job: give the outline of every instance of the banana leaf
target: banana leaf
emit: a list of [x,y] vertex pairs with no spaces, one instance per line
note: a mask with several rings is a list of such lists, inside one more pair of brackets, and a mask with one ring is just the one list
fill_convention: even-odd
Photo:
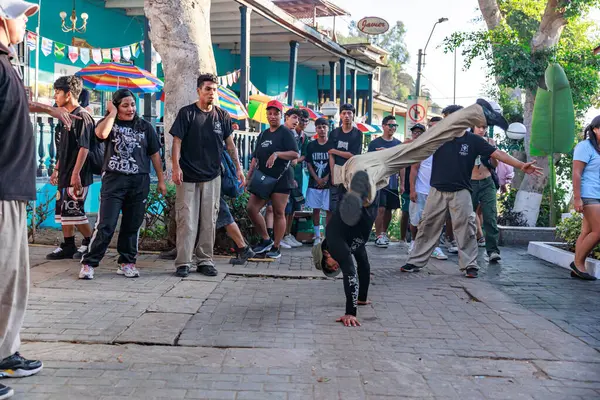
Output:
[[531,131],[530,152],[531,156],[547,156],[556,153],[569,153],[574,145],[575,123],[575,115],[571,89],[566,75],[562,67],[557,62],[549,65],[545,72],[545,81],[547,89],[538,87],[534,107]]

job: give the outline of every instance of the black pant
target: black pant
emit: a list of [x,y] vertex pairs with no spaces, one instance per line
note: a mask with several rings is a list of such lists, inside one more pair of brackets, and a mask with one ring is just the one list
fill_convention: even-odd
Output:
[[[358,247],[352,254],[351,249],[341,233],[337,233],[331,229],[327,229],[326,235],[327,249],[332,257],[339,263],[343,276],[343,281],[346,298],[346,315],[357,316],[357,301],[367,301],[368,292],[370,281],[370,266],[366,249],[364,244]],[[358,267],[356,268],[352,259],[353,255]],[[327,228],[331,228],[329,224]]]
[[125,175],[125,174],[106,172],[102,179],[101,198],[98,216],[88,253],[83,256],[82,263],[96,268],[102,259],[111,241],[118,222],[119,215],[122,210],[122,216],[117,247],[119,255],[118,263],[122,264],[135,263],[138,251],[139,230],[144,220],[146,202],[149,191],[150,179],[148,174]]

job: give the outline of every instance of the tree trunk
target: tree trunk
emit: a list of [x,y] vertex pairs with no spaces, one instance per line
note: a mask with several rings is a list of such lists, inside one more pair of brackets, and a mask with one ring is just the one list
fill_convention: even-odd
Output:
[[211,39],[210,20],[210,12],[211,0],[145,0],[144,8],[146,17],[150,20],[150,36],[153,46],[160,55],[162,59],[165,81],[164,89],[165,95],[164,123],[165,133],[165,154],[167,173],[169,177],[172,167],[171,149],[172,145],[172,136],[168,133],[180,108],[196,101],[198,97],[196,89],[196,81],[200,73],[216,73],[216,67]]

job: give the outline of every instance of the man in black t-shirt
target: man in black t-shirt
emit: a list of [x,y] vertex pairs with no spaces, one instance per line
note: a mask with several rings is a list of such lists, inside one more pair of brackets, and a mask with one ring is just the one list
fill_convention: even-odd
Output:
[[[376,247],[387,248],[390,242],[387,233],[392,217],[392,211],[401,207],[400,199],[398,174],[393,174],[390,178],[389,184],[384,188],[379,191],[379,201],[377,218],[375,222],[376,232],[377,237],[375,243]],[[383,131],[383,135],[370,142],[368,148],[368,152],[378,151],[393,147],[403,143],[393,136],[398,126],[394,116],[385,116],[382,123]]]
[[310,177],[309,179],[306,198],[306,206],[313,209],[313,216],[314,236],[313,245],[318,245],[321,241],[321,227],[320,220],[321,210],[326,211],[326,223],[328,223],[331,217],[331,213],[329,208],[330,192],[330,178],[329,151],[331,144],[328,140],[327,136],[329,125],[327,120],[323,118],[318,118],[315,123],[317,138],[308,144],[306,152],[306,162]]
[[363,134],[353,125],[355,109],[352,104],[343,104],[340,108],[340,117],[342,122],[342,126],[335,129],[331,132],[329,139],[331,143],[331,149],[329,149],[331,174],[330,205],[329,209],[333,213],[336,209],[338,204],[346,190],[343,185],[343,181],[341,172],[344,165],[349,158],[362,152],[362,148]]
[[[227,112],[212,104],[216,101],[217,79],[213,74],[201,74],[197,81],[198,101],[180,110],[170,132],[173,136],[172,160],[173,164],[173,180],[177,187],[176,207],[177,213],[177,258],[175,262],[178,276],[187,276],[195,254],[197,261],[197,271],[209,276],[217,275],[213,259],[213,250],[216,230],[215,225],[219,208],[221,177],[221,157],[225,143],[228,152],[236,166],[238,180],[244,184],[245,180],[232,134],[233,130],[231,119]],[[199,238],[196,247],[195,242],[197,234]]]
[[[64,108],[72,114],[78,116],[79,120],[74,121],[69,130],[63,124],[59,122],[60,137],[58,151],[58,161],[51,177],[51,183],[58,186],[55,210],[55,222],[61,224],[64,238],[64,242],[56,249],[45,257],[50,260],[55,260],[71,258],[81,259],[82,255],[87,251],[92,234],[92,230],[85,212],[84,207],[89,187],[93,182],[93,176],[90,165],[86,162],[90,147],[90,143],[95,133],[95,122],[89,113],[80,106],[78,101],[83,85],[81,78],[74,76],[64,76],[56,80],[54,84],[54,98],[57,106]],[[80,231],[84,238],[81,246],[78,250],[75,243],[75,226]]]
[[[469,131],[445,143],[437,149],[433,156],[431,180],[431,187],[417,234],[415,245],[406,264],[400,269],[404,272],[417,272],[426,265],[430,256],[437,245],[447,211],[450,211],[455,238],[459,249],[459,266],[468,278],[477,278],[479,268],[477,264],[478,247],[476,237],[476,224],[471,195],[471,173],[478,156],[494,158],[520,169],[529,174],[540,174],[542,170],[531,163],[524,163],[520,161],[491,145],[485,140]],[[489,103],[482,100],[478,100],[484,111],[493,110]],[[470,112],[471,107],[459,112],[463,113]]]

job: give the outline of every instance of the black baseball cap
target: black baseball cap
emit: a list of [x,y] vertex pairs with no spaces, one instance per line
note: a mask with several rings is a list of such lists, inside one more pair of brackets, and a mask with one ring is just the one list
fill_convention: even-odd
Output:
[[419,123],[418,123],[411,127],[410,130],[411,132],[417,129],[419,129],[423,131],[424,132],[426,131],[426,127],[423,125]]

